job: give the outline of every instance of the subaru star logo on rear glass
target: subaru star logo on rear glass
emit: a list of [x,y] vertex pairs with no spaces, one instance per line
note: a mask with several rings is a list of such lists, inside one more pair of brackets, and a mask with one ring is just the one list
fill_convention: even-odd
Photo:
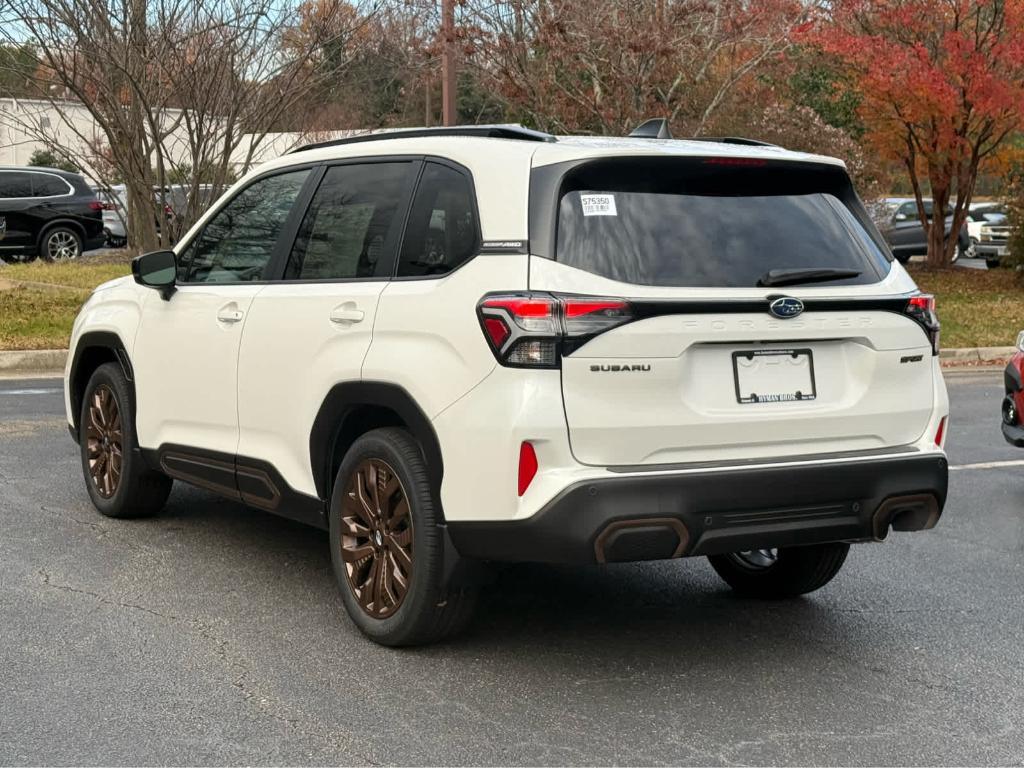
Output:
[[802,301],[796,298],[790,297],[779,297],[772,301],[769,306],[770,313],[779,318],[792,318],[797,316],[802,313],[804,309],[804,305]]

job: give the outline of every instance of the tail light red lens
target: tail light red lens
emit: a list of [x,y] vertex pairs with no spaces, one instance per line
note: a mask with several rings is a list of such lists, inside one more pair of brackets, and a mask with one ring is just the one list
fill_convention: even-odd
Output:
[[929,340],[934,355],[938,355],[940,347],[940,323],[936,311],[936,301],[933,295],[921,293],[910,297],[904,311],[920,324]]
[[538,463],[536,453],[533,445],[529,442],[521,442],[518,471],[518,495],[522,497],[532,482],[538,470]]
[[944,417],[940,420],[935,437],[935,445],[941,448],[943,440],[947,419],[948,418]]
[[101,211],[105,209],[104,204],[98,200],[90,201],[88,205],[90,210],[95,211]]
[[634,319],[633,309],[627,300],[614,298],[566,296],[535,292],[518,294],[494,294],[483,297],[478,307],[481,326],[494,354],[503,365],[514,367],[557,368],[562,355],[567,354],[598,334]]

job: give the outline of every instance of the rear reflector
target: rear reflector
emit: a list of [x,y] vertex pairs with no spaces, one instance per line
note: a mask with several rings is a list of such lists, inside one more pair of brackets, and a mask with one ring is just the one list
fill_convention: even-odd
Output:
[[521,444],[518,469],[518,495],[522,497],[530,485],[536,474],[538,469],[538,463],[535,450],[531,443],[523,441]]
[[943,417],[940,421],[935,437],[935,445],[941,448],[943,441],[945,428],[947,420],[947,417]]

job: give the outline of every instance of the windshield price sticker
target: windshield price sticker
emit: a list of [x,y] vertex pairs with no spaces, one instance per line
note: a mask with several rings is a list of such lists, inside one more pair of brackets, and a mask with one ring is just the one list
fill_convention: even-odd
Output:
[[584,216],[617,216],[616,204],[614,196],[610,194],[581,194],[580,199]]

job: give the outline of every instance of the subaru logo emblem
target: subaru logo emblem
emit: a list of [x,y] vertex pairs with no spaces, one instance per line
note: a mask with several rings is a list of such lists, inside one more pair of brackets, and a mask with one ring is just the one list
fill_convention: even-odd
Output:
[[795,317],[802,313],[804,309],[804,305],[802,301],[793,297],[780,297],[771,301],[769,308],[769,312],[773,315],[779,318],[786,319]]

